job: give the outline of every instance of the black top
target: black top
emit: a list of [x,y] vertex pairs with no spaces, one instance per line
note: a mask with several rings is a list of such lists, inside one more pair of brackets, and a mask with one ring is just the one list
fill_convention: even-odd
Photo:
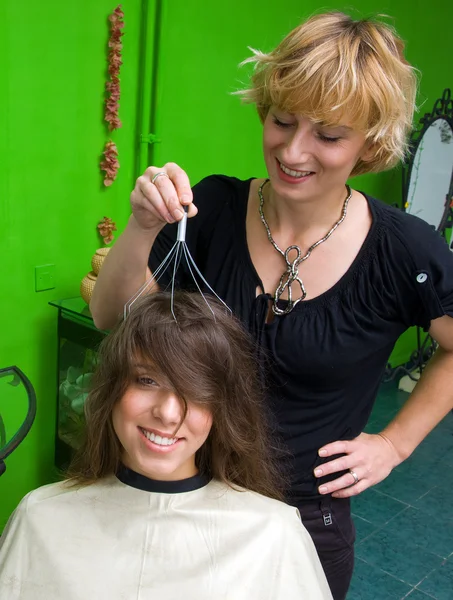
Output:
[[[352,439],[361,433],[369,417],[388,358],[398,337],[410,326],[418,325],[427,331],[431,320],[446,314],[453,316],[453,254],[442,237],[426,222],[365,195],[372,215],[372,225],[363,245],[350,268],[333,287],[320,296],[299,303],[290,314],[275,317],[271,323],[265,324],[269,295],[256,295],[256,287],[264,288],[251,260],[246,241],[246,213],[250,182],[224,176],[209,176],[194,187],[194,201],[200,213],[188,222],[186,240],[192,257],[208,282],[241,320],[258,341],[269,391],[269,400],[282,435],[293,456],[293,481],[290,498],[295,502],[317,496],[317,487],[323,480],[316,480],[313,475],[314,466],[331,459],[321,459],[316,453],[322,445],[336,440]],[[154,271],[175,242],[177,225],[167,225],[157,238],[150,255],[149,266]],[[192,279],[182,264],[178,272],[178,286],[189,289],[193,287]],[[173,272],[169,268],[160,282],[161,288],[168,284]]]
[[207,485],[209,478],[199,474],[183,480],[171,481],[154,480],[132,470],[124,465],[122,465],[115,476],[123,483],[131,487],[145,491],[166,494],[173,494],[193,491],[201,488]]

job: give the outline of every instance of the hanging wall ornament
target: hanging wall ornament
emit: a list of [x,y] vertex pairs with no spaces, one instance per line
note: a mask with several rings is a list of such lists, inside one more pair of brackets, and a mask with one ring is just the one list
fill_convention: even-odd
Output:
[[122,47],[121,38],[123,34],[122,30],[124,26],[124,14],[119,4],[109,17],[111,25],[111,32],[109,41],[108,68],[110,79],[106,84],[107,97],[105,104],[105,119],[108,123],[109,130],[112,131],[118,129],[122,126],[119,116],[120,84],[119,74],[122,63],[121,56]]
[[101,170],[105,171],[104,186],[110,186],[117,177],[118,170],[120,166],[118,159],[118,151],[116,146],[112,140],[107,142],[103,153],[105,158],[101,163]]
[[[120,84],[119,74],[122,63],[121,56],[122,47],[121,38],[123,34],[122,30],[124,26],[124,14],[119,4],[109,17],[111,26],[110,31],[108,59],[108,65],[109,81],[106,82],[105,120],[108,124],[109,131],[113,131],[120,128],[122,124],[119,118]],[[104,158],[100,164],[101,170],[105,171],[104,186],[110,186],[116,178],[119,169],[118,154],[117,148],[114,142],[110,139],[106,144],[103,154]]]
[[117,230],[116,225],[113,220],[107,217],[104,217],[97,226],[99,233],[103,239],[104,244],[108,245],[113,241],[114,237],[113,232]]

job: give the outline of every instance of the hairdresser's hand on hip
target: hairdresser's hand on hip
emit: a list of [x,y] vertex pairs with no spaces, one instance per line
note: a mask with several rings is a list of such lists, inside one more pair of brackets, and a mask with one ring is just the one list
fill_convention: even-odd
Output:
[[188,216],[191,217],[197,214],[197,209],[193,203],[193,196],[188,176],[176,163],[168,163],[161,167],[149,166],[144,174],[138,178],[130,199],[133,214],[139,227],[144,230],[150,230],[161,229],[166,223],[174,223],[182,218],[184,205],[189,206]]
[[344,498],[356,495],[386,478],[395,466],[401,463],[401,459],[391,441],[383,434],[369,434],[363,433],[351,441],[337,441],[323,446],[318,452],[321,457],[327,457],[341,454],[345,455],[318,466],[314,471],[315,477],[319,478],[333,473],[350,471],[327,483],[322,483],[318,492],[324,495],[329,494],[338,498]]

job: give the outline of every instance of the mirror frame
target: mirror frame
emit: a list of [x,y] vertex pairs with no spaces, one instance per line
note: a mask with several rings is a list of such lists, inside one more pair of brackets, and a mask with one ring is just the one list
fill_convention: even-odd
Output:
[[[411,175],[417,150],[426,131],[436,120],[443,119],[447,121],[453,132],[453,101],[450,88],[445,88],[441,97],[435,103],[431,112],[427,112],[420,119],[417,127],[412,130],[409,140],[407,159],[403,164],[402,173],[402,199],[400,208],[406,212]],[[417,369],[420,375],[437,348],[437,344],[429,334],[424,335],[421,329],[417,326],[417,347],[412,353],[407,364],[394,367],[388,362],[382,381],[387,382],[394,380],[397,376],[407,376],[416,383],[419,379],[413,375]],[[445,201],[443,215],[437,229],[442,236],[446,237],[445,231],[453,226],[453,164],[449,187],[445,194]],[[453,251],[453,237],[449,248]]]
[[[414,164],[416,153],[424,135],[428,128],[436,121],[440,119],[447,121],[453,132],[453,101],[450,88],[445,88],[441,97],[435,103],[431,113],[427,112],[420,118],[418,126],[414,128],[410,136],[407,161],[403,164],[402,177],[402,209],[406,211],[411,176]],[[437,230],[443,234],[447,228],[453,227],[453,165],[452,163],[452,173],[450,179],[449,189],[445,193],[445,204],[442,218]]]

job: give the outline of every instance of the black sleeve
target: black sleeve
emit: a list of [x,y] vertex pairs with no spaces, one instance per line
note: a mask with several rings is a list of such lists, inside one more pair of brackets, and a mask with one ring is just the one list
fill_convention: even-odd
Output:
[[[198,267],[203,271],[204,255],[210,245],[210,242],[217,220],[228,202],[232,178],[220,175],[213,175],[203,179],[192,188],[194,196],[194,203],[198,209],[198,214],[187,222],[186,240],[187,248]],[[152,273],[156,272],[176,244],[178,224],[166,224],[159,234],[151,250],[148,265]],[[187,266],[187,261],[182,257],[177,268],[175,278],[175,286],[180,289],[191,290],[195,289],[193,278]],[[176,252],[166,267],[162,270],[159,282],[160,289],[167,289],[171,285],[176,257]]]
[[[401,286],[395,290],[404,304],[404,311],[408,320],[408,325],[418,325],[428,332],[432,320],[447,315],[453,317],[453,254],[446,240],[429,224],[414,216],[405,215],[404,222],[400,228],[398,234],[405,251],[401,256],[401,263],[399,267],[402,277]],[[405,287],[407,291],[403,298],[402,291]]]

